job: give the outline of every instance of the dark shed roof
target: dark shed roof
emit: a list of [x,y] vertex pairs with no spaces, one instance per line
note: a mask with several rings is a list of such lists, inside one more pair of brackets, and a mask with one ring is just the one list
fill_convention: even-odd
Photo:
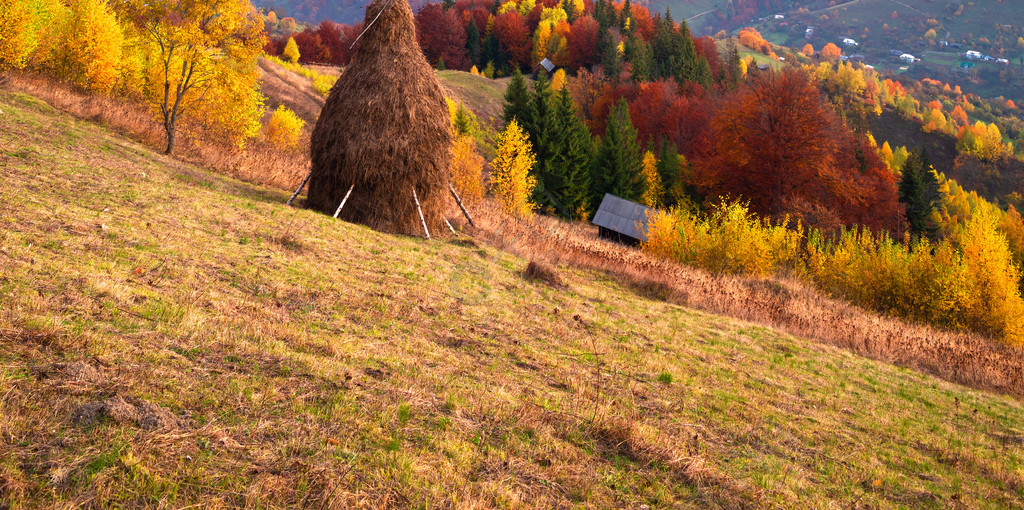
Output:
[[610,194],[605,194],[601,204],[592,221],[596,225],[642,241],[647,239],[647,232],[648,213],[654,213],[653,209],[618,197]]

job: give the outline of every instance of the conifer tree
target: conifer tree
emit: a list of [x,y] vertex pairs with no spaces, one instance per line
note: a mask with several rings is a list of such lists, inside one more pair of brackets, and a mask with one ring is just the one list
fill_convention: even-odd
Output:
[[608,116],[605,135],[600,142],[593,167],[594,203],[598,203],[606,192],[631,201],[638,201],[644,193],[644,183],[640,175],[641,163],[641,154],[637,142],[637,132],[630,121],[628,105],[624,97],[611,111]]
[[592,140],[588,129],[577,113],[575,105],[567,89],[563,88],[554,96],[552,107],[553,128],[550,140],[550,158],[540,162],[543,185],[550,199],[556,200],[561,204],[555,204],[562,215],[572,219],[578,219],[589,211],[590,185],[590,167],[593,156],[592,149]]
[[630,0],[625,0],[621,13],[618,25],[622,34],[625,35],[631,32],[632,28],[632,21],[631,4]]
[[466,46],[470,63],[474,65],[481,63],[480,58],[481,51],[480,40],[480,33],[474,19],[471,18],[466,30]]
[[687,195],[687,191],[683,189],[683,185],[680,179],[683,161],[682,161],[674,143],[663,140],[659,145],[657,160],[657,168],[664,191],[664,195],[661,201],[667,206],[672,206],[677,204],[678,198]]
[[654,79],[675,78],[677,74],[677,69],[681,68],[682,49],[679,45],[680,41],[674,28],[674,22],[671,15],[670,9],[666,9],[665,17],[656,19],[655,35],[651,44],[653,66],[652,75]]
[[935,172],[930,163],[926,153],[912,150],[903,166],[901,179],[898,186],[899,200],[905,204],[907,221],[913,233],[925,235],[934,235],[936,228],[929,219],[936,206],[941,199],[938,180]]
[[[528,117],[522,121],[522,127],[527,132],[537,160],[543,162],[549,160],[552,155],[552,148],[551,139],[554,129],[554,121],[551,111],[552,103],[551,99],[552,95],[551,89],[545,73],[541,71],[534,85],[534,89],[529,101],[530,112]],[[537,202],[544,203],[539,195]],[[542,193],[543,189],[538,188],[538,194]],[[539,181],[543,184],[543,180]]]
[[505,104],[503,108],[503,120],[506,125],[510,123],[513,119],[517,119],[519,126],[527,125],[532,121],[531,116],[530,94],[524,78],[517,68],[513,73],[512,78],[506,90],[505,97]]
[[650,46],[640,38],[632,35],[626,42],[624,54],[625,60],[631,64],[632,70],[632,76],[635,82],[639,83],[651,80],[652,76],[654,63],[652,59],[652,55]]

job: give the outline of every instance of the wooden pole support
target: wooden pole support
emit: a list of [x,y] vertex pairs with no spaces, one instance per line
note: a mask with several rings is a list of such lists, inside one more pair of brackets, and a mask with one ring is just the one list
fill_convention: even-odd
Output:
[[415,188],[412,189],[414,198],[421,221],[423,227],[426,235],[426,239],[430,240],[430,235],[423,215]]
[[345,204],[351,193],[354,188],[354,182],[350,187],[336,211],[333,216],[334,218],[338,218],[340,212]]
[[453,234],[457,234],[453,227],[447,219],[445,217],[445,223]]
[[476,226],[471,216],[467,210],[464,206],[460,198],[450,183],[449,188],[451,194],[455,200],[457,204],[471,225],[474,227]]
[[292,203],[298,196],[304,188],[310,179],[312,174],[312,169],[303,180],[298,188],[294,193],[289,199],[285,205],[291,206]]

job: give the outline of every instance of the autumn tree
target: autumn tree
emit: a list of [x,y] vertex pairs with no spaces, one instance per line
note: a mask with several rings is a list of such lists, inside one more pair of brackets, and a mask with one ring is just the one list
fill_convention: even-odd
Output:
[[466,46],[467,37],[465,29],[455,11],[443,9],[441,5],[436,3],[428,3],[417,12],[415,16],[417,38],[425,56],[430,63],[437,64],[442,60],[447,68],[456,69],[468,69],[471,64]]
[[814,55],[814,49],[813,47],[810,43],[806,43],[801,52],[803,54],[808,57],[810,57]]
[[652,208],[658,208],[662,205],[661,202],[664,191],[658,169],[658,162],[656,157],[650,150],[643,154],[641,174],[645,184],[645,189],[639,203]]
[[121,29],[113,12],[104,0],[77,0],[69,4],[70,8],[65,19],[60,20],[60,41],[50,57],[50,63],[58,77],[86,89],[104,93],[110,92],[118,82],[122,56],[122,46],[124,39]]
[[151,87],[147,89],[146,98],[158,113],[166,134],[167,142],[165,153],[171,154],[174,150],[179,120],[184,116],[199,117],[222,128],[233,141],[239,142],[258,133],[263,98],[258,94],[256,59],[264,46],[263,23],[247,0],[125,0],[122,9],[127,19],[131,21],[155,51],[152,57]]
[[645,184],[640,174],[641,166],[641,153],[636,139],[638,134],[631,124],[628,105],[622,98],[617,105],[609,112],[604,136],[599,143],[593,170],[594,203],[599,203],[605,192],[632,201],[637,201],[643,196]]
[[294,64],[298,62],[301,56],[297,45],[293,37],[289,37],[284,49],[282,55],[286,60]]
[[822,57],[831,60],[836,60],[840,58],[842,53],[841,49],[833,43],[828,43],[822,48],[821,53]]
[[24,68],[32,56],[47,38],[47,30],[55,27],[66,8],[62,3],[55,1],[46,2],[35,0],[0,0],[0,59],[0,73],[7,70]]
[[514,10],[497,15],[493,23],[493,33],[501,53],[505,58],[509,66],[514,70],[529,65],[531,56],[532,42],[527,24],[523,16]]
[[573,69],[588,68],[598,62],[600,56],[597,51],[599,25],[592,16],[585,16],[576,20],[568,37],[567,42],[570,61],[569,67]]
[[560,68],[553,74],[551,82],[551,87],[552,91],[557,92],[561,91],[565,87],[567,78],[566,79],[566,74],[564,69]]
[[898,218],[895,185],[892,174],[879,159],[876,151],[857,138],[822,99],[816,86],[805,71],[786,70],[779,73],[759,73],[749,86],[740,89],[727,98],[712,122],[716,156],[706,165],[701,177],[703,190],[714,195],[728,195],[750,201],[751,208],[758,213],[781,218],[792,204],[802,203],[813,208],[824,207],[842,214],[845,222],[894,227]]
[[514,118],[499,135],[497,141],[497,154],[492,164],[493,170],[490,177],[491,189],[504,211],[517,218],[529,219],[533,216],[535,207],[531,200],[536,180],[530,173],[535,161],[528,138]]
[[469,203],[475,203],[482,200],[484,191],[483,174],[484,158],[476,151],[476,141],[469,135],[457,135],[454,140],[451,168],[451,176],[452,184],[459,194],[462,200]]

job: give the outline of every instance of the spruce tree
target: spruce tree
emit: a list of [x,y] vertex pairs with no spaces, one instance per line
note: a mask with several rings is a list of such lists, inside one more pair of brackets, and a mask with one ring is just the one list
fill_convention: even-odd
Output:
[[530,98],[530,94],[524,78],[517,68],[513,73],[512,78],[508,86],[504,97],[505,103],[503,110],[503,121],[507,125],[515,118],[520,126],[528,125],[532,120]]
[[659,145],[657,167],[665,194],[661,201],[667,206],[676,205],[678,196],[682,195],[680,176],[681,169],[680,164],[680,157],[674,144],[664,140]]
[[593,193],[594,203],[599,203],[606,192],[628,200],[637,201],[641,198],[645,190],[640,174],[642,160],[640,149],[637,143],[637,132],[630,121],[628,105],[623,97],[608,115],[605,135],[600,141],[592,171]]
[[665,18],[655,18],[655,35],[651,42],[652,58],[653,64],[652,75],[653,79],[676,78],[681,73],[682,65],[682,52],[681,41],[674,27],[674,22],[671,15],[670,9],[666,9]]
[[632,75],[635,82],[639,83],[651,80],[653,75],[653,68],[654,64],[650,46],[640,38],[632,35],[626,42],[624,50],[624,54],[625,60],[631,64],[632,70]]
[[925,152],[911,151],[902,169],[902,176],[898,186],[899,201],[905,204],[907,221],[913,234],[933,236],[937,227],[930,222],[930,217],[941,197],[938,180]]
[[545,188],[552,198],[561,203],[557,207],[563,215],[571,219],[577,219],[578,212],[590,210],[590,167],[593,156],[592,140],[588,129],[577,114],[575,106],[567,89],[563,87],[553,99],[552,111],[553,129],[549,139],[551,155],[548,160],[541,162],[541,175]]
[[480,60],[481,53],[480,38],[479,30],[474,20],[471,18],[466,30],[466,46],[471,65],[477,65],[482,63]]
[[543,205],[552,205],[545,195],[546,183],[541,174],[541,166],[552,158],[552,146],[551,139],[554,132],[554,119],[551,111],[552,107],[552,92],[545,73],[540,72],[534,86],[534,90],[529,103],[530,113],[528,119],[523,121],[523,126],[528,135],[538,163],[534,169],[534,175],[539,184],[535,189],[534,201]]
[[610,42],[604,46],[604,49],[602,53],[601,65],[605,75],[614,81],[617,81],[622,68],[621,61],[616,46]]
[[625,0],[618,24],[621,32],[624,36],[632,32],[633,28],[632,23],[631,4],[630,0]]

